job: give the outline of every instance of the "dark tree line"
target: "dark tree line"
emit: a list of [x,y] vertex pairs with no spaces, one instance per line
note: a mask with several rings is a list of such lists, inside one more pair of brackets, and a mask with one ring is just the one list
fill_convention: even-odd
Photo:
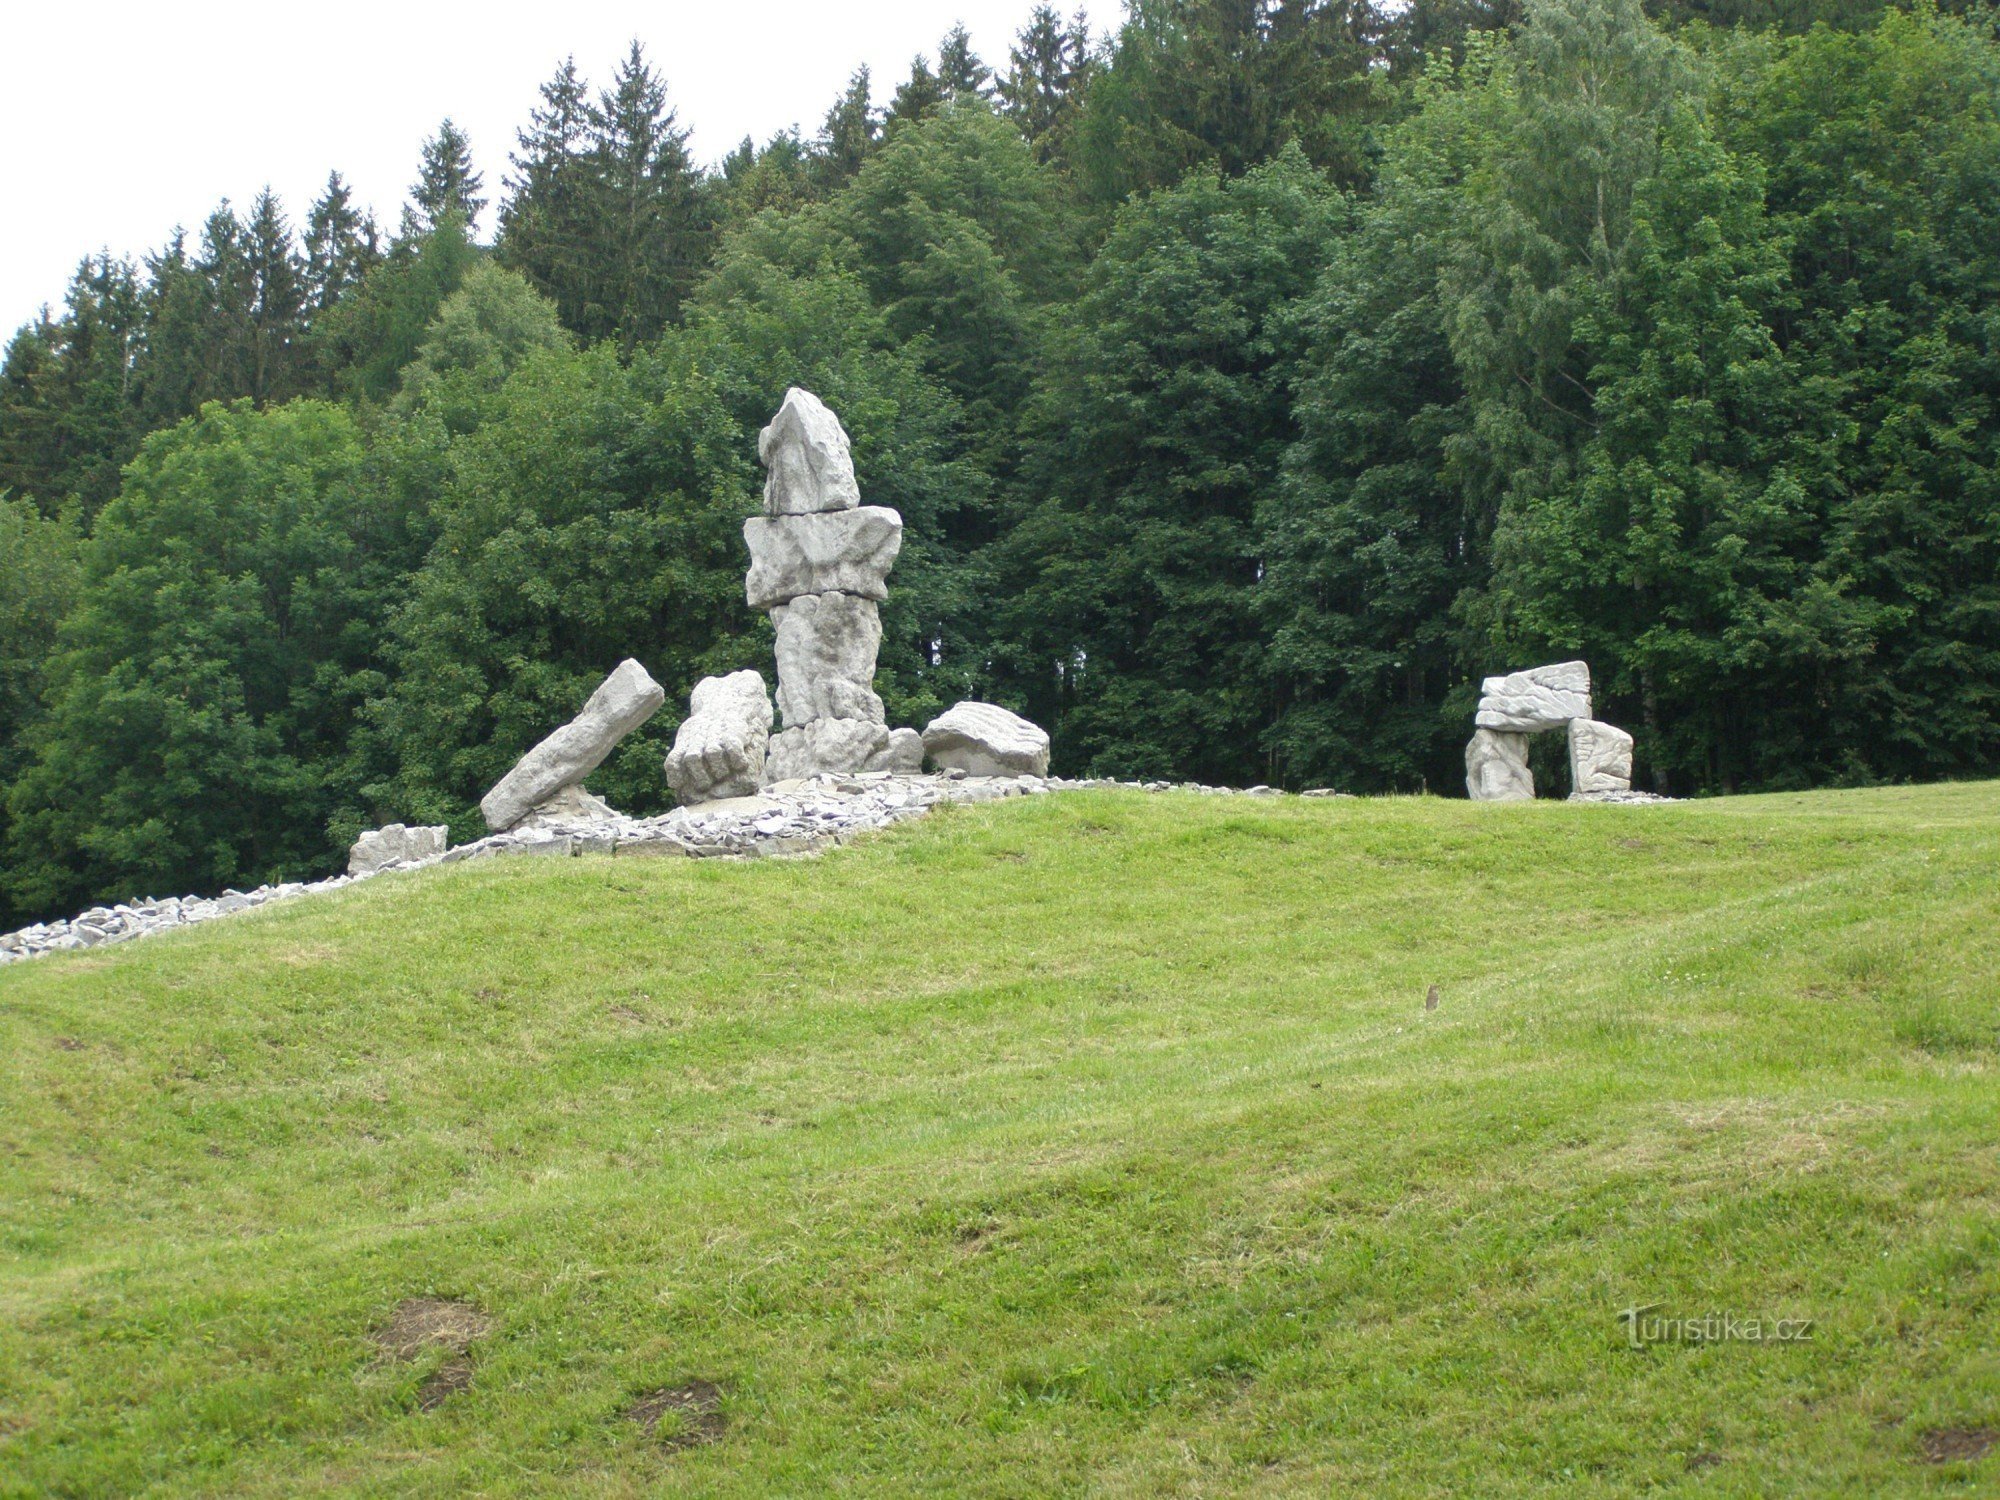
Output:
[[[396,817],[474,824],[473,799],[622,655],[637,654],[678,697],[702,674],[768,663],[768,626],[741,606],[740,520],[756,503],[755,433],[791,383],[819,390],[849,425],[864,489],[907,517],[877,684],[898,723],[971,695],[1012,704],[1050,727],[1062,770],[1452,792],[1478,677],[1556,655],[1591,659],[1606,716],[1636,729],[1642,778],[1684,794],[1995,773],[2000,755],[2000,50],[1989,15],[1798,0],[1640,7],[1639,0],[1135,0],[1111,31],[1044,6],[992,67],[956,28],[883,99],[859,70],[812,127],[741,145],[710,171],[693,162],[663,75],[636,45],[601,89],[564,62],[544,86],[492,191],[450,120],[428,142],[395,232],[383,233],[335,174],[296,225],[269,192],[134,263],[93,256],[0,362],[0,917],[324,870],[359,829]],[[657,802],[668,715],[603,769],[599,789],[636,808]]]

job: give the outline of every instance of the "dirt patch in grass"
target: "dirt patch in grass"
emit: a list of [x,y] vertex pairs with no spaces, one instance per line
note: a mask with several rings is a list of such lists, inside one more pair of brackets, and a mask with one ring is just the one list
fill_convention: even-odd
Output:
[[85,1050],[86,1044],[77,1038],[66,1036],[59,1036],[54,1039],[53,1045],[59,1050],[67,1052],[75,1052]]
[[1923,1461],[1932,1464],[1944,1464],[1959,1461],[1974,1461],[1986,1455],[2000,1440],[2000,1431],[1984,1428],[1943,1428],[1924,1432],[1919,1439]]
[[639,1398],[626,1409],[626,1418],[639,1424],[645,1432],[670,1448],[688,1448],[716,1441],[727,1427],[727,1417],[720,1411],[721,1389],[713,1382],[697,1378],[678,1386],[660,1389]]
[[1720,1466],[1724,1460],[1720,1454],[1708,1451],[1690,1453],[1684,1460],[1684,1471],[1691,1473],[1699,1473]]
[[375,1331],[374,1340],[386,1357],[403,1360],[417,1358],[429,1348],[443,1347],[462,1353],[492,1329],[492,1319],[471,1303],[451,1299],[409,1298],[398,1304],[389,1321]]
[[473,1371],[469,1360],[457,1359],[445,1363],[422,1383],[417,1394],[418,1410],[425,1412],[433,1411],[452,1395],[468,1388],[472,1381]]
[[422,1382],[417,1393],[417,1409],[430,1413],[454,1394],[469,1387],[474,1374],[469,1355],[472,1345],[490,1331],[494,1321],[475,1305],[465,1301],[436,1298],[409,1298],[399,1303],[387,1322],[373,1332],[372,1338],[386,1361],[411,1362],[434,1350],[444,1351],[448,1357]]

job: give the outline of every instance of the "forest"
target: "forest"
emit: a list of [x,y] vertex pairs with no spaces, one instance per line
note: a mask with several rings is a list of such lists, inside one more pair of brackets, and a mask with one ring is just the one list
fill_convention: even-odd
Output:
[[[957,28],[889,91],[859,70],[820,125],[694,162],[665,67],[637,43],[607,81],[557,65],[490,184],[449,119],[425,142],[399,223],[378,224],[334,173],[301,217],[266,191],[137,260],[84,259],[60,303],[12,335],[0,372],[0,927],[84,904],[324,874],[360,830],[397,818],[477,832],[477,796],[628,654],[682,701],[699,676],[770,663],[769,624],[743,605],[741,520],[757,505],[756,434],[792,383],[820,393],[849,427],[864,498],[904,514],[877,684],[897,725],[970,697],[1007,704],[1050,729],[1058,772],[1455,795],[1480,676],[1575,655],[1593,664],[1600,715],[1635,731],[1639,784],[1677,796],[2000,774],[2000,32],[1991,9],[1808,0],[1132,0],[1110,30],[1039,8],[1002,59],[982,60]],[[617,805],[657,808],[671,707],[592,780]]]

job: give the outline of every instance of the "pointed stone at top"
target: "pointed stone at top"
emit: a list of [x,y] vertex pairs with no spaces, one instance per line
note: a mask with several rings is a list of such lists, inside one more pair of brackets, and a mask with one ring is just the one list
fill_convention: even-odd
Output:
[[835,414],[809,391],[792,386],[774,420],[759,434],[758,454],[768,470],[764,493],[764,512],[771,517],[848,510],[860,505],[847,434]]

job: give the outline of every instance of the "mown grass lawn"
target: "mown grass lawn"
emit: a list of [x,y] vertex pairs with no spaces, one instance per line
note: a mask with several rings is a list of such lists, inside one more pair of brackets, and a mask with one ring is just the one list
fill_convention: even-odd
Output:
[[[686,1495],[1975,1494],[1999,1484],[2000,1318],[2000,783],[1624,807],[1077,794],[940,814],[815,862],[498,861],[403,877],[138,944],[0,969],[0,1493]],[[1812,1318],[1809,1341],[1630,1346],[1618,1310],[1649,1303],[1658,1315]],[[395,1329],[436,1305],[454,1330],[429,1343]]]

